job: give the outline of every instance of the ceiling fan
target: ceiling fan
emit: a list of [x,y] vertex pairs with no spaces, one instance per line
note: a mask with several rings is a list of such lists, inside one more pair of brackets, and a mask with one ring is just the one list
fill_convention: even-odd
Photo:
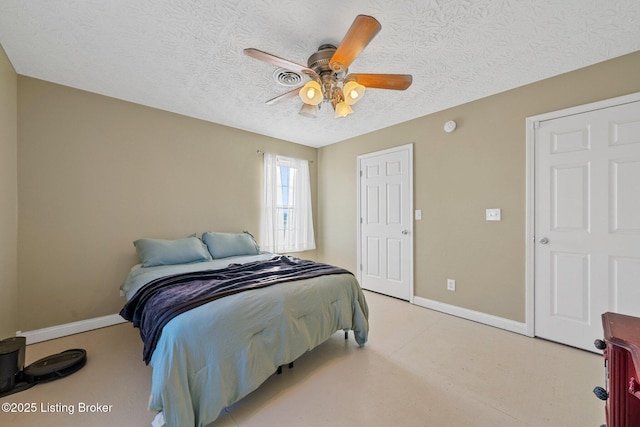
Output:
[[307,67],[268,53],[252,48],[244,49],[244,53],[249,56],[287,70],[308,76],[310,79],[306,84],[265,102],[270,105],[297,96],[304,102],[299,114],[311,117],[316,117],[320,104],[324,102],[331,104],[335,112],[335,117],[344,117],[353,112],[351,106],[361,99],[366,88],[401,90],[407,89],[412,84],[412,76],[407,74],[348,74],[348,67],[381,29],[381,25],[375,18],[365,15],[358,15],[347,32],[339,47],[329,44],[320,45],[319,50],[308,57]]

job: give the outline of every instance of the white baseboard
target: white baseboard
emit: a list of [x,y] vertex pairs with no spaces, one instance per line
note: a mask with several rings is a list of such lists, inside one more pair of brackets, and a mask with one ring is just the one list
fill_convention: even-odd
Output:
[[[15,336],[25,336],[27,344],[31,344],[114,325],[126,322],[120,315],[115,314],[99,317],[55,326],[26,332],[17,331]],[[413,303],[416,305],[487,325],[499,328],[524,335],[528,335],[526,324],[484,313],[455,306],[424,298],[414,296]]]
[[484,324],[506,330],[528,336],[527,331],[526,323],[518,322],[500,317],[444,303],[428,299],[415,296],[413,300],[413,304],[426,308],[431,309],[458,317]]
[[65,324],[25,332],[17,331],[15,336],[22,336],[26,338],[26,344],[31,344],[88,331],[126,322],[119,314],[114,314]]

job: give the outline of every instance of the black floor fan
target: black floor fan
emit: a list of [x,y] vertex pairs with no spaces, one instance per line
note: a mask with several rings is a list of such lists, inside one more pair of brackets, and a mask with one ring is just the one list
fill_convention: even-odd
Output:
[[25,368],[24,365],[26,345],[26,337],[12,337],[0,341],[0,398],[28,389],[37,384],[52,381],[69,375],[77,371],[85,365],[87,357],[85,349],[71,349],[45,357],[31,364]]

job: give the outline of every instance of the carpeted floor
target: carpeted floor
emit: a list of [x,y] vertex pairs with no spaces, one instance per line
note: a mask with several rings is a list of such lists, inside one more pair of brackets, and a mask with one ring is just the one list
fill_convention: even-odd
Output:
[[[591,393],[595,385],[605,386],[602,356],[541,340],[530,338],[436,312],[367,291],[371,328],[368,344],[359,349],[351,336],[347,342],[341,332],[295,362],[295,366],[269,378],[258,390],[223,412],[212,427],[317,426],[378,426],[481,427],[536,426],[570,427],[599,426],[604,423],[604,405]],[[47,355],[71,348],[85,348],[89,354],[86,366],[73,375],[0,399],[1,403],[15,403],[10,409],[23,409],[22,413],[0,412],[0,426],[150,426],[154,415],[147,408],[152,369],[142,363],[142,344],[137,330],[127,323],[28,346],[26,352],[27,364]],[[35,411],[24,412],[27,407]]]

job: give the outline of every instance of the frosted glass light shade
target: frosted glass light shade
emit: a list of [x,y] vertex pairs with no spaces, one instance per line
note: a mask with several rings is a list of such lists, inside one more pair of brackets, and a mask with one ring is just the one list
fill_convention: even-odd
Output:
[[300,89],[299,94],[300,97],[305,104],[313,105],[317,105],[322,101],[324,97],[320,85],[316,81],[312,80],[308,82]]
[[348,106],[345,102],[341,102],[336,105],[335,110],[335,118],[344,117],[352,113],[353,113],[353,111],[349,105]]
[[352,105],[356,103],[361,99],[364,94],[365,90],[365,86],[361,85],[354,81],[349,81],[344,84],[343,90],[345,99],[344,102],[348,105]]
[[311,118],[316,118],[317,116],[317,111],[318,107],[314,105],[303,103],[303,104],[299,112],[300,115]]

